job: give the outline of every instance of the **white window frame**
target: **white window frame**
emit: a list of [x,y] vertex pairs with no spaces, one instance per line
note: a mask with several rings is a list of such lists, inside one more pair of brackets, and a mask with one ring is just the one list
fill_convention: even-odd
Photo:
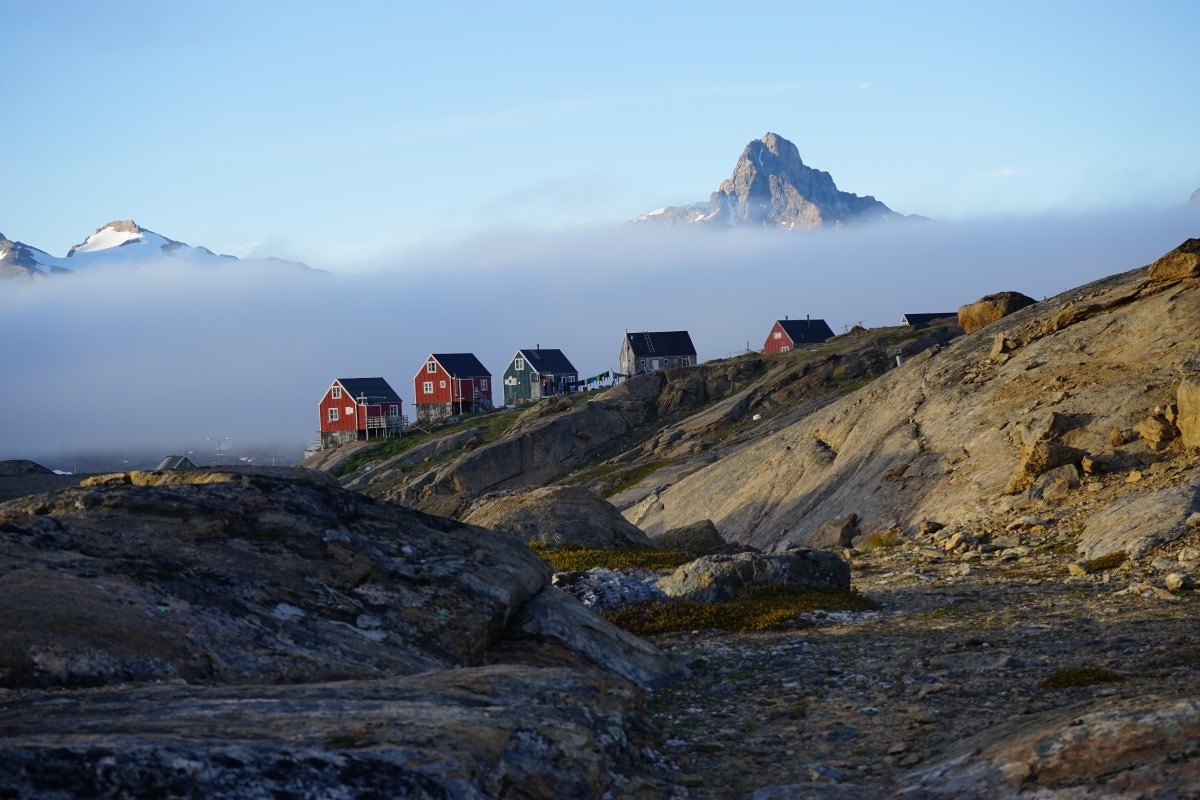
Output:
[[479,383],[481,391],[487,391],[489,388],[488,383],[488,379],[482,378]]
[[426,369],[427,373],[435,373],[437,370],[437,365],[435,361],[429,361],[426,365]]
[[525,368],[525,362],[523,358],[519,357],[514,359],[513,367],[515,371],[523,371]]
[[339,421],[339,408],[328,408],[327,419],[328,422],[335,422]]
[[332,392],[331,396],[333,400],[341,399],[342,395],[342,390],[340,386],[332,386]]
[[782,332],[779,331],[775,331],[772,336],[773,339],[778,340],[782,339]]
[[444,380],[440,380],[439,383],[439,388],[441,389],[445,389],[446,387],[446,381]]
[[399,404],[389,404],[389,416],[396,417],[394,416],[399,416]]
[[429,395],[433,394],[433,381],[425,381],[423,384],[423,394]]

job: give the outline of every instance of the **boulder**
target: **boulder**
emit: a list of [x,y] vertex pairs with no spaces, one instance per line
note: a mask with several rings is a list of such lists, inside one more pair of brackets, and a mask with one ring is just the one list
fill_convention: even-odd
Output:
[[709,518],[698,522],[661,533],[651,537],[656,547],[666,550],[681,551],[689,555],[697,557],[725,552],[732,552],[731,545],[722,538],[714,523]]
[[1071,492],[1079,487],[1081,481],[1079,471],[1074,464],[1066,464],[1041,474],[1030,488],[1029,493],[1031,498],[1051,501],[1064,499],[1070,496]]
[[666,599],[666,595],[654,585],[662,576],[657,572],[649,570],[627,569],[613,570],[597,567],[583,571],[556,573],[553,580],[555,586],[573,596],[588,608],[607,611],[638,603]]
[[1123,550],[1132,558],[1140,557],[1154,547],[1177,540],[1188,532],[1187,521],[1190,515],[1200,510],[1200,486],[1187,484],[1163,489],[1138,491],[1115,500],[1087,519],[1077,550],[1085,558],[1094,558]]
[[812,547],[823,549],[844,549],[852,546],[854,538],[859,534],[857,513],[852,513],[847,516],[827,521],[817,529],[808,540],[807,544]]
[[1041,475],[1064,465],[1079,465],[1086,454],[1057,440],[1045,439],[1029,444],[1021,444],[1019,463],[1006,489],[1006,493],[1013,494],[1021,492],[1032,485]]
[[1190,238],[1173,250],[1162,256],[1150,266],[1149,274],[1152,279],[1161,280],[1177,280],[1200,277],[1200,239]]
[[637,527],[625,519],[617,509],[592,490],[571,486],[557,486],[526,490],[488,494],[474,503],[464,516],[463,521],[515,536],[523,542],[540,542],[556,547],[573,546],[600,549],[622,548],[632,546],[653,546],[653,542]]
[[807,548],[799,548],[775,554],[746,553],[707,556],[683,565],[657,583],[658,587],[670,597],[694,602],[713,603],[728,601],[744,589],[784,584],[793,588],[833,588],[848,589],[850,585],[850,566],[837,555],[826,551]]
[[1179,430],[1182,442],[1185,446],[1193,448],[1200,448],[1200,376],[1187,376],[1181,382],[1177,390],[1177,409],[1176,426]]
[[1027,306],[1034,304],[1035,300],[1021,293],[1008,291],[987,295],[972,303],[960,307],[958,311],[958,323],[966,333],[970,333]]
[[1156,451],[1164,449],[1174,437],[1174,428],[1162,415],[1152,415],[1143,419],[1134,425],[1134,431],[1146,444],[1151,450]]

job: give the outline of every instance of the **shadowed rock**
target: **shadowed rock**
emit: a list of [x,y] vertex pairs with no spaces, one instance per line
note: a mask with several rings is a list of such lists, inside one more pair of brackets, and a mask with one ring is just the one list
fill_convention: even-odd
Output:
[[515,536],[523,542],[539,542],[558,547],[569,545],[603,549],[653,545],[652,541],[634,525],[626,520],[617,509],[593,491],[579,487],[566,486],[544,488],[486,496],[476,503],[463,518],[465,522]]
[[850,585],[850,566],[834,553],[804,548],[773,554],[747,553],[707,556],[680,566],[675,572],[659,581],[657,586],[670,597],[696,602],[711,603],[729,601],[742,590],[782,584],[794,588],[835,588],[848,589]]

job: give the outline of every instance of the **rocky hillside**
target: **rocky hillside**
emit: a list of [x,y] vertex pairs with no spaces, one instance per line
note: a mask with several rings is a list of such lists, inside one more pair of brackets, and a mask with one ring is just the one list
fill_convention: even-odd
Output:
[[634,219],[639,223],[745,226],[790,229],[813,229],[876,221],[905,219],[872,196],[860,196],[838,190],[830,174],[805,165],[793,143],[774,133],[768,133],[761,139],[753,140],[746,146],[731,175],[712,195],[708,203],[658,209]]

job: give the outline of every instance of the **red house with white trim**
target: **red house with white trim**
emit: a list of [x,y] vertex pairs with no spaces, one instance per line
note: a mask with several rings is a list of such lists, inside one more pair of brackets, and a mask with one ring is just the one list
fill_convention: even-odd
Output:
[[323,449],[354,441],[392,435],[401,435],[406,421],[402,414],[402,400],[382,377],[334,380],[319,403],[321,445]]
[[824,319],[791,320],[785,316],[785,320],[777,320],[768,335],[762,353],[769,354],[788,352],[799,346],[822,343],[835,335]]
[[490,411],[493,407],[492,394],[492,376],[472,353],[439,354],[434,353],[428,357],[414,378],[414,389],[417,421],[427,423],[466,412]]

